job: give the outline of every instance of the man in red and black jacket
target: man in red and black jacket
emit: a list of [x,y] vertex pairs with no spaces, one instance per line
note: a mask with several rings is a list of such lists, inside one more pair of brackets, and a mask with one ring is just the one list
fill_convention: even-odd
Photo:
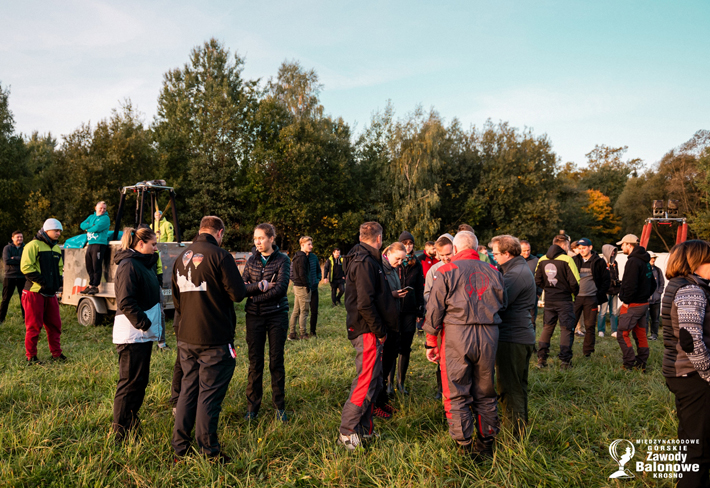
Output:
[[[617,337],[623,356],[623,367],[628,370],[638,367],[645,372],[648,359],[650,353],[646,334],[647,322],[647,314],[649,307],[649,300],[657,286],[650,263],[650,256],[644,247],[639,245],[638,239],[634,234],[629,234],[616,244],[621,246],[622,253],[629,255],[624,270],[619,297],[621,304]],[[630,334],[634,337],[637,347],[636,353],[631,342]]]
[[382,226],[376,222],[368,222],[360,225],[360,243],[354,246],[344,259],[346,278],[345,307],[347,315],[346,322],[348,337],[356,351],[356,363],[357,375],[352,384],[350,395],[343,408],[338,442],[350,451],[360,448],[363,440],[373,437],[372,403],[382,387],[382,348],[387,336],[387,329],[394,327],[397,316],[397,307],[388,285],[382,266],[382,259],[379,250],[382,245]]
[[172,443],[177,458],[186,455],[191,447],[193,425],[198,448],[206,456],[224,461],[230,460],[221,451],[217,436],[217,429],[221,407],[235,368],[235,353],[233,345],[236,323],[235,302],[241,302],[246,294],[246,287],[232,255],[227,251],[220,248],[225,229],[221,218],[208,216],[202,219],[198,235],[191,246],[178,256],[174,264],[172,282],[178,355],[183,375],[175,416]]

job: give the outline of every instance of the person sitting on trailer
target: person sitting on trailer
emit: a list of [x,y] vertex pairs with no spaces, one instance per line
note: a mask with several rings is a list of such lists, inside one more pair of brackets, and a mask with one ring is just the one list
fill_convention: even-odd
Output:
[[88,217],[80,225],[80,229],[87,231],[87,244],[85,256],[85,265],[89,278],[89,286],[80,293],[87,295],[94,295],[98,293],[101,279],[104,258],[107,254],[108,250],[110,219],[107,213],[107,206],[105,202],[101,201],[96,204],[94,213]]
[[172,224],[163,216],[163,211],[157,210],[154,215],[155,222],[153,223],[152,228],[158,236],[158,242],[175,242],[174,229]]

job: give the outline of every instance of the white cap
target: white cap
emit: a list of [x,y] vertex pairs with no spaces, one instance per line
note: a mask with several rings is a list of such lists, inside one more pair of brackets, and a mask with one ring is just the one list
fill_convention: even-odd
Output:
[[647,251],[650,256],[651,259],[656,258],[657,258],[657,255],[652,251]]
[[46,231],[53,230],[64,230],[60,221],[54,218],[49,218],[44,222],[42,230]]

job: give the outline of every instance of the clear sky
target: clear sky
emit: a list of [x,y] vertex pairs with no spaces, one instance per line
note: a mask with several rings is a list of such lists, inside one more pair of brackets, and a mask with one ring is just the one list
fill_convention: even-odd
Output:
[[18,132],[68,134],[86,122],[104,119],[128,97],[150,123],[155,113],[163,72],[186,64],[191,49],[213,36],[246,58],[245,77],[265,79],[274,75],[283,60],[296,60],[317,71],[324,86],[321,98],[327,112],[362,130],[374,111],[381,110],[390,98],[399,116],[419,105],[437,110],[448,121],[457,116],[465,126],[480,126],[489,118],[548,135],[562,161],[585,162],[585,154],[597,144],[630,147],[626,157],[639,157],[652,166],[665,152],[690,138],[698,129],[710,129],[710,1],[505,0],[448,2],[395,1],[248,1],[110,1],[64,0],[60,2],[1,0],[0,13],[0,84],[11,87],[10,101]]

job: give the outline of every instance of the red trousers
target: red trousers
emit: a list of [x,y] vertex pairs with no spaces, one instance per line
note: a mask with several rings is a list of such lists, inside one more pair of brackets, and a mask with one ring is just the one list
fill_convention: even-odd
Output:
[[40,331],[44,325],[46,331],[48,340],[49,347],[52,357],[58,357],[63,353],[60,345],[61,329],[61,320],[58,301],[56,296],[46,297],[39,293],[23,290],[21,300],[25,313],[26,337],[25,336],[26,357],[30,358],[37,355],[37,347]]

